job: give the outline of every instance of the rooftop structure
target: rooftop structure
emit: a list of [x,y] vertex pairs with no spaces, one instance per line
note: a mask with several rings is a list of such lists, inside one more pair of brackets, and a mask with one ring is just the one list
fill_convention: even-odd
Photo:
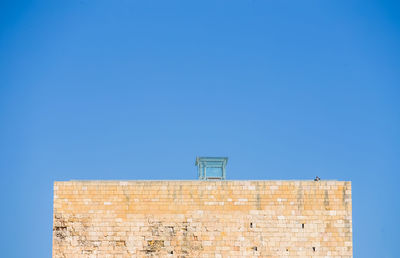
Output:
[[203,180],[225,180],[226,178],[226,166],[228,159],[227,157],[197,157],[195,163],[198,168],[198,179]]

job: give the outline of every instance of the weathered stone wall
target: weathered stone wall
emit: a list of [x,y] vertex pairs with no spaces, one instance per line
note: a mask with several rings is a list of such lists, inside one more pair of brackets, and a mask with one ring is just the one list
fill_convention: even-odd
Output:
[[71,181],[54,183],[54,193],[53,257],[144,257],[148,256],[163,257],[237,257],[251,256],[274,257],[352,257],[352,216],[351,183],[338,181],[149,181]]

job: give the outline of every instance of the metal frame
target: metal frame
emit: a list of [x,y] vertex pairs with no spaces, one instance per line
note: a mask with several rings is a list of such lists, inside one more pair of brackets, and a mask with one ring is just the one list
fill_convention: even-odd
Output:
[[[228,159],[227,157],[196,157],[196,160],[195,164],[198,168],[198,179],[201,180],[225,180],[226,178],[226,166]],[[207,177],[207,168],[212,168],[210,167],[217,168],[222,168],[222,176],[220,177]]]

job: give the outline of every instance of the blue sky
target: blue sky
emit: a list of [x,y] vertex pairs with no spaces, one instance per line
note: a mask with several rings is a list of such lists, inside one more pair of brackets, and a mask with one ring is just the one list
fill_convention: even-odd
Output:
[[1,222],[0,246],[4,257],[51,257],[52,231],[52,185],[55,180],[90,179],[196,179],[194,162],[197,155],[220,155],[229,157],[227,179],[311,179],[317,175],[323,179],[351,180],[353,188],[354,257],[396,257],[398,250],[400,223],[400,180],[400,5],[394,1],[274,1],[270,0],[208,1],[59,0],[55,1],[0,1],[0,124]]

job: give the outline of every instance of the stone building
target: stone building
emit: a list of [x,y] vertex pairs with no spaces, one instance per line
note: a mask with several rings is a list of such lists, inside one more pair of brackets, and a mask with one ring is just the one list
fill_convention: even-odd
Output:
[[[201,170],[200,164],[207,166],[207,161],[198,160],[199,174],[203,180],[183,181],[76,181],[54,182],[53,257],[231,257],[352,257],[352,216],[351,183],[342,181],[240,181],[218,180],[218,169]],[[225,164],[222,160],[220,173],[225,173]],[[215,160],[210,163],[214,168],[219,166]],[[206,175],[212,175],[212,180]]]

